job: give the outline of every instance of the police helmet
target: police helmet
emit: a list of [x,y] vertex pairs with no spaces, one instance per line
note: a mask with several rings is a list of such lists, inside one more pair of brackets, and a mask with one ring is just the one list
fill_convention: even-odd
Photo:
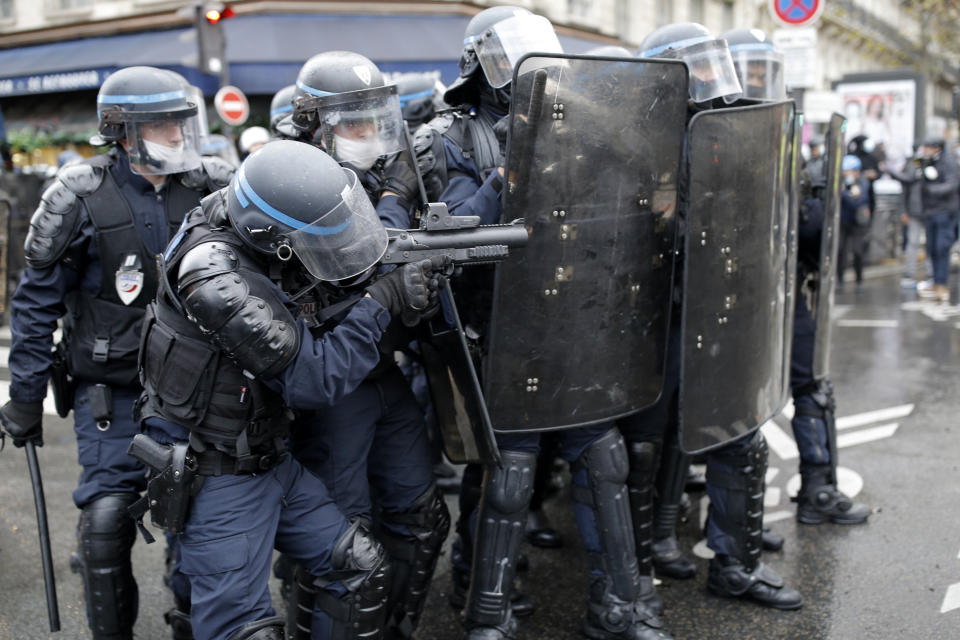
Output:
[[842,171],[861,170],[862,166],[861,160],[857,155],[848,154],[842,157],[841,166]]
[[786,99],[783,71],[783,56],[776,49],[768,35],[761,29],[740,28],[731,30],[720,36],[726,40],[743,92],[744,97],[758,100],[779,101]]
[[403,118],[410,125],[411,129],[415,129],[420,125],[430,121],[434,116],[438,105],[444,105],[438,95],[444,88],[435,74],[423,73],[406,73],[396,78],[395,82],[397,87]]
[[666,58],[682,60],[688,66],[690,80],[689,85],[690,97],[693,102],[702,103],[722,96],[729,104],[742,96],[742,90],[725,40],[713,36],[707,28],[697,23],[685,22],[666,25],[655,30],[646,36],[640,46],[638,58]]
[[339,281],[364,273],[378,262],[387,249],[387,235],[356,173],[341,166],[323,151],[311,145],[294,141],[278,141],[267,145],[244,160],[226,190],[227,215],[236,233],[249,245],[259,252],[270,254],[283,262],[296,257],[313,277],[326,281]]
[[298,130],[319,140],[323,147],[340,162],[348,162],[360,171],[368,170],[378,158],[395,153],[405,148],[405,138],[399,98],[396,85],[385,85],[383,76],[375,64],[362,55],[344,51],[333,51],[317,55],[308,60],[299,73],[294,94],[292,122]]
[[165,70],[144,66],[123,68],[109,75],[101,86],[97,97],[98,111],[98,134],[91,139],[91,144],[102,145],[125,140],[133,170],[145,174],[167,174],[197,169],[200,165],[200,136],[197,104],[184,87],[182,76]]
[[[297,85],[291,84],[279,90],[272,98],[270,106],[270,129],[272,134],[277,136],[296,137],[296,132],[292,127],[290,120],[293,110],[292,102],[296,86]],[[281,122],[285,123],[283,127],[280,126]]]
[[529,52],[562,53],[562,48],[549,20],[520,7],[512,6],[499,6],[485,9],[472,18],[465,29],[463,47],[459,61],[460,75],[445,91],[444,100],[447,104],[457,105],[469,102],[471,94],[477,90],[473,83],[478,80],[478,69],[482,69],[487,83],[495,89],[504,87],[511,81],[514,66],[522,56]]
[[629,58],[634,56],[630,51],[623,47],[614,45],[606,45],[595,47],[585,52],[585,55],[601,57],[612,57]]

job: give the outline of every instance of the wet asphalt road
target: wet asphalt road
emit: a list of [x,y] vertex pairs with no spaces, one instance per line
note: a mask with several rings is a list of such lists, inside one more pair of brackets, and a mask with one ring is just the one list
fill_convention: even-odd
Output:
[[[695,549],[699,575],[688,581],[665,580],[659,587],[667,606],[665,625],[678,639],[737,638],[784,640],[879,638],[960,639],[960,632],[960,402],[960,308],[917,301],[915,293],[900,291],[896,275],[869,279],[860,293],[849,289],[838,297],[831,362],[841,421],[841,480],[845,488],[874,509],[867,526],[799,525],[787,492],[796,490],[797,461],[786,416],[764,427],[771,449],[765,517],[774,531],[787,537],[784,551],[765,554],[765,560],[806,597],[806,605],[798,612],[769,611],[749,603],[716,598],[705,591],[706,555],[699,532],[706,501],[692,493],[692,506],[681,532],[682,546]],[[0,640],[87,638],[80,580],[68,570],[77,516],[70,497],[78,471],[73,433],[69,422],[49,415],[45,420],[46,444],[40,451],[52,532],[62,627],[60,634],[48,633],[32,500],[23,452],[8,446],[0,455]],[[522,576],[522,586],[539,606],[533,617],[521,620],[520,640],[577,638],[586,587],[585,564],[572,518],[567,485],[546,506],[566,545],[557,551],[525,547],[532,568]],[[134,551],[141,606],[135,635],[142,640],[170,637],[160,613],[171,605],[162,583],[162,543],[146,546],[140,538]],[[418,639],[447,640],[462,637],[457,614],[445,604],[451,578],[446,553],[439,566]],[[454,513],[457,505],[452,495],[448,501]]]

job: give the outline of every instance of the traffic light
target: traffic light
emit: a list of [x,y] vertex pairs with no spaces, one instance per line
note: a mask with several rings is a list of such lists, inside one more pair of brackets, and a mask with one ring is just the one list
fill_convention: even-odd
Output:
[[226,19],[234,17],[235,13],[232,8],[222,3],[196,3],[195,8],[196,14],[195,19],[197,34],[200,71],[215,75],[221,75],[225,68],[225,39],[221,22]]

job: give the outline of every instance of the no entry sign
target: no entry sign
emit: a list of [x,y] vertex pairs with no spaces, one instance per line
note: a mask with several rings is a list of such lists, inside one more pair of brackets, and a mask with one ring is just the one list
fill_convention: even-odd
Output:
[[770,0],[770,10],[774,18],[786,26],[811,26],[818,20],[824,8],[825,0]]
[[236,87],[227,85],[223,87],[216,93],[214,102],[217,113],[226,124],[233,126],[241,125],[246,121],[249,115],[249,105],[247,99],[241,90]]

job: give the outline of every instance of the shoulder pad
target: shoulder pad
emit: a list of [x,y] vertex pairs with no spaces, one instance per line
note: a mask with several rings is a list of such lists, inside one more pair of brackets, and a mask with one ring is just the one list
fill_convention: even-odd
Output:
[[209,225],[214,228],[226,228],[230,227],[230,223],[227,214],[224,189],[219,189],[201,199],[200,205],[203,213]]
[[57,179],[71,191],[79,197],[85,197],[90,195],[99,187],[103,180],[105,168],[101,166],[95,166],[85,162],[63,167],[57,174]]
[[208,192],[213,192],[229,184],[235,170],[233,166],[220,158],[208,156],[203,156],[200,167],[180,174],[180,182],[189,189]]
[[421,125],[421,128],[428,127],[441,134],[445,134],[451,127],[457,118],[453,112],[447,112],[437,116],[424,125]]
[[215,342],[242,367],[256,376],[273,377],[290,365],[299,351],[300,335],[295,319],[278,298],[271,284],[243,267],[241,255],[227,243],[218,241],[200,243],[186,252],[180,264],[178,280],[178,293],[191,318],[206,332],[211,334]]
[[[26,261],[31,268],[47,268],[56,262],[62,255],[73,238],[80,219],[81,202],[76,189],[81,189],[87,196],[98,186],[103,176],[102,172],[98,176],[91,166],[75,165],[62,169],[56,179],[42,195],[40,204],[32,216],[24,247]],[[88,191],[93,181],[97,181],[95,186]],[[63,181],[65,173],[70,184]]]
[[230,182],[236,170],[236,168],[226,161],[219,157],[211,156],[202,158],[202,168],[206,174],[208,189],[212,192],[227,186]]

